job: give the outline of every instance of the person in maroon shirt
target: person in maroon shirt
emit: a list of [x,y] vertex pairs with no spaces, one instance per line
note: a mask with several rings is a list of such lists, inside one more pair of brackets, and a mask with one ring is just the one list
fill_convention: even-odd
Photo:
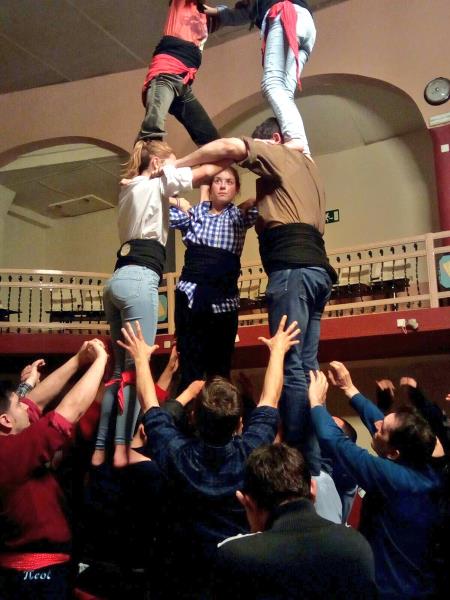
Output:
[[[71,532],[63,509],[63,494],[51,469],[51,464],[57,452],[62,450],[71,441],[73,425],[81,418],[93,401],[103,376],[108,357],[102,341],[92,340],[83,344],[78,353],[45,379],[30,392],[27,398],[21,398],[14,392],[0,392],[0,600],[27,599],[54,599],[62,600],[69,597],[69,577]],[[44,408],[61,393],[71,377],[84,367],[88,367],[85,373],[63,398],[56,408],[43,415]]]

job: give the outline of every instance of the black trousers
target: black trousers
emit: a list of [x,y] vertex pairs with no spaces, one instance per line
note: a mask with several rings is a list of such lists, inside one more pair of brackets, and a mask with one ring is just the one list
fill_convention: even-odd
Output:
[[192,381],[218,375],[228,378],[230,374],[231,362],[238,325],[238,314],[236,310],[227,313],[195,312],[189,308],[187,295],[177,289],[175,296],[175,320],[177,344],[179,354],[181,381],[180,379],[179,393],[185,389]]

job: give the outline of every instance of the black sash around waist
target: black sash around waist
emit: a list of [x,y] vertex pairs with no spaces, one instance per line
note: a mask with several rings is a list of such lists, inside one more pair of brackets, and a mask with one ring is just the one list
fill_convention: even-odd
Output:
[[326,254],[323,236],[314,226],[303,223],[294,223],[266,229],[259,235],[259,247],[261,258],[265,271],[269,274],[274,271],[300,267],[323,267],[328,273],[335,284],[337,280],[337,273],[330,264]]
[[181,61],[186,67],[191,68],[199,69],[202,61],[202,54],[198,46],[191,42],[188,42],[174,36],[163,36],[163,37],[158,44],[155,49],[153,56],[160,54],[167,54]]
[[128,265],[136,265],[146,267],[154,271],[161,277],[163,272],[166,258],[166,248],[159,242],[152,239],[134,239],[126,242],[121,246],[117,253],[117,258],[115,270]]
[[240,273],[240,260],[237,255],[229,251],[207,246],[191,245],[186,248],[184,266],[179,279],[197,284],[194,295],[193,310],[198,311],[211,309],[211,305],[232,297],[238,295],[237,281]]

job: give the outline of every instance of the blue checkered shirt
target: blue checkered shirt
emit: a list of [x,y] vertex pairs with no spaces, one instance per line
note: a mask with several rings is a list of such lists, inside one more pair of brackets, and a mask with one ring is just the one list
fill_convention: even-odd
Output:
[[[246,230],[255,224],[258,214],[257,208],[253,207],[243,212],[230,202],[220,214],[210,213],[211,201],[202,202],[190,209],[187,213],[176,207],[170,207],[170,227],[181,230],[183,242],[187,246],[192,245],[204,245],[229,251],[239,256],[241,255],[245,239]],[[217,313],[223,313],[235,310],[239,307],[239,295],[231,298],[224,298],[219,304],[212,304],[212,312]],[[189,300],[189,307],[192,307],[196,283],[180,280],[176,288],[185,293]]]

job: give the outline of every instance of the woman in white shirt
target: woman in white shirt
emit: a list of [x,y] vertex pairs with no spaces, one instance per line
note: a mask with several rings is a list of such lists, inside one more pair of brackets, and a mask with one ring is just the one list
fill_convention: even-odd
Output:
[[[120,193],[118,209],[118,226],[120,242],[114,273],[105,285],[103,299],[105,314],[109,323],[115,362],[113,376],[107,384],[102,404],[102,411],[92,463],[97,466],[105,460],[105,445],[111,416],[116,398],[118,403],[115,431],[114,465],[118,467],[128,464],[128,451],[139,412],[139,404],[136,400],[134,362],[116,342],[121,338],[121,328],[128,322],[139,321],[146,343],[153,345],[156,333],[158,312],[158,288],[163,271],[166,256],[165,245],[167,241],[169,214],[169,197],[205,183],[224,167],[213,165],[205,165],[193,170],[189,168],[175,168],[172,164],[175,159],[172,149],[163,141],[139,141],[135,146],[126,169],[124,184]],[[150,173],[162,169],[162,176],[150,180]]]

